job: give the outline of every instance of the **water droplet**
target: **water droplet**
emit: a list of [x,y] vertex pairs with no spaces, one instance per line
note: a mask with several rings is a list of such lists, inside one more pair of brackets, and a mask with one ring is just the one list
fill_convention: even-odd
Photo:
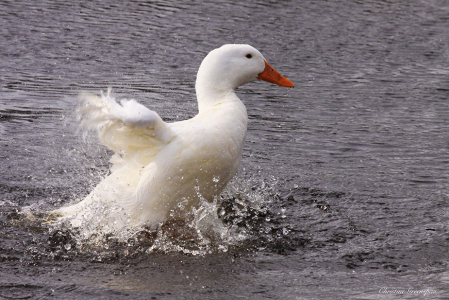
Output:
[[214,180],[212,181],[216,183],[219,182],[220,178],[217,176],[218,177],[214,176],[212,180]]

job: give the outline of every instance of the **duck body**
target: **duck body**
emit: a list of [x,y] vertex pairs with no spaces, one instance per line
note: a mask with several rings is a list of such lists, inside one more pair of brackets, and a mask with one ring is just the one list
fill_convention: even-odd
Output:
[[[239,168],[247,126],[247,116],[245,107],[237,97],[230,96],[222,100],[234,100],[224,102],[199,114],[191,120],[169,124],[170,131],[175,135],[167,146],[155,156],[144,172],[137,188],[137,198],[135,204],[139,204],[139,216],[134,217],[139,220],[156,220],[160,222],[167,218],[167,213],[173,211],[178,204],[183,208],[182,212],[187,212],[191,206],[196,206],[201,198],[211,201],[213,197],[218,195],[232,178]],[[180,217],[179,211],[176,217]],[[133,207],[130,211],[134,211]]]
[[226,45],[212,51],[203,61],[198,72],[196,84],[199,112],[194,118],[180,122],[166,123],[154,112],[133,100],[122,100],[119,105],[109,94],[100,97],[90,94],[81,94],[80,113],[83,119],[82,123],[86,128],[98,131],[100,141],[116,153],[111,159],[112,165],[110,174],[82,201],[74,205],[61,208],[53,212],[72,223],[74,227],[82,226],[84,221],[94,218],[101,218],[95,208],[99,205],[113,205],[114,213],[109,212],[109,221],[113,220],[119,226],[144,226],[152,228],[170,218],[183,218],[184,214],[199,203],[200,199],[212,200],[218,195],[237,172],[240,164],[247,127],[248,119],[245,106],[235,93],[235,89],[242,84],[260,79],[271,81],[260,77],[262,73],[275,71],[281,78],[267,74],[285,86],[284,77],[276,72],[256,49],[248,45]]

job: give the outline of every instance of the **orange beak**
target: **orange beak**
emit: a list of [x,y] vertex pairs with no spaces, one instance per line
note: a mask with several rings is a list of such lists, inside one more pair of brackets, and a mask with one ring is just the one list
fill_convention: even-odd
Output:
[[294,84],[289,80],[282,75],[271,66],[268,64],[266,60],[264,60],[265,62],[265,68],[263,72],[259,74],[257,78],[268,82],[276,84],[283,87],[294,87]]

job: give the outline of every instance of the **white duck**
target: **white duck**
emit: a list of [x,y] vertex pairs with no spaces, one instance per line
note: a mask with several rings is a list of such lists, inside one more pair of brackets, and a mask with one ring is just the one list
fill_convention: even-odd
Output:
[[158,114],[133,100],[122,100],[119,104],[109,95],[98,97],[91,94],[82,94],[80,110],[84,125],[99,132],[99,139],[109,148],[115,152],[111,160],[113,164],[110,174],[82,201],[77,204],[59,209],[53,212],[72,223],[73,227],[82,226],[83,221],[93,218],[100,218],[94,208],[106,204],[113,204],[118,209],[108,218],[125,220],[128,226],[145,226],[153,228],[168,218],[171,212],[178,210],[177,216],[182,218],[182,212],[177,206],[183,206],[185,211],[198,204],[201,197],[211,200],[220,193],[238,170],[247,128],[248,117],[245,106],[234,92],[239,86],[260,79],[286,87],[294,87],[293,83],[284,77],[268,64],[260,52],[251,46],[234,44],[223,46],[210,52],[202,62],[197,75],[196,85],[199,113],[192,119],[171,123],[165,123]]

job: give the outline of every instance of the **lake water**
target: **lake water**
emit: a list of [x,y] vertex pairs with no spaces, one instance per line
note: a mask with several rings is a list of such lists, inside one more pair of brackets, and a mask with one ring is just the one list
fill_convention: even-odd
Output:
[[[380,1],[218,1],[204,2],[152,1],[2,1],[0,3],[0,299],[445,299],[449,293],[448,249],[449,245],[449,2],[436,0]],[[297,85],[291,90],[263,82],[250,83],[237,92],[247,107],[250,120],[240,173],[215,205],[202,207],[225,237],[217,240],[188,240],[164,234],[154,245],[141,238],[123,244],[103,238],[104,243],[89,243],[74,232],[24,218],[23,211],[44,212],[84,198],[108,171],[110,153],[92,136],[83,137],[76,116],[76,97],[82,89],[97,93],[112,86],[117,95],[137,99],[169,121],[188,119],[197,113],[194,85],[197,68],[208,51],[227,43],[248,43],[260,50],[271,65]]]

